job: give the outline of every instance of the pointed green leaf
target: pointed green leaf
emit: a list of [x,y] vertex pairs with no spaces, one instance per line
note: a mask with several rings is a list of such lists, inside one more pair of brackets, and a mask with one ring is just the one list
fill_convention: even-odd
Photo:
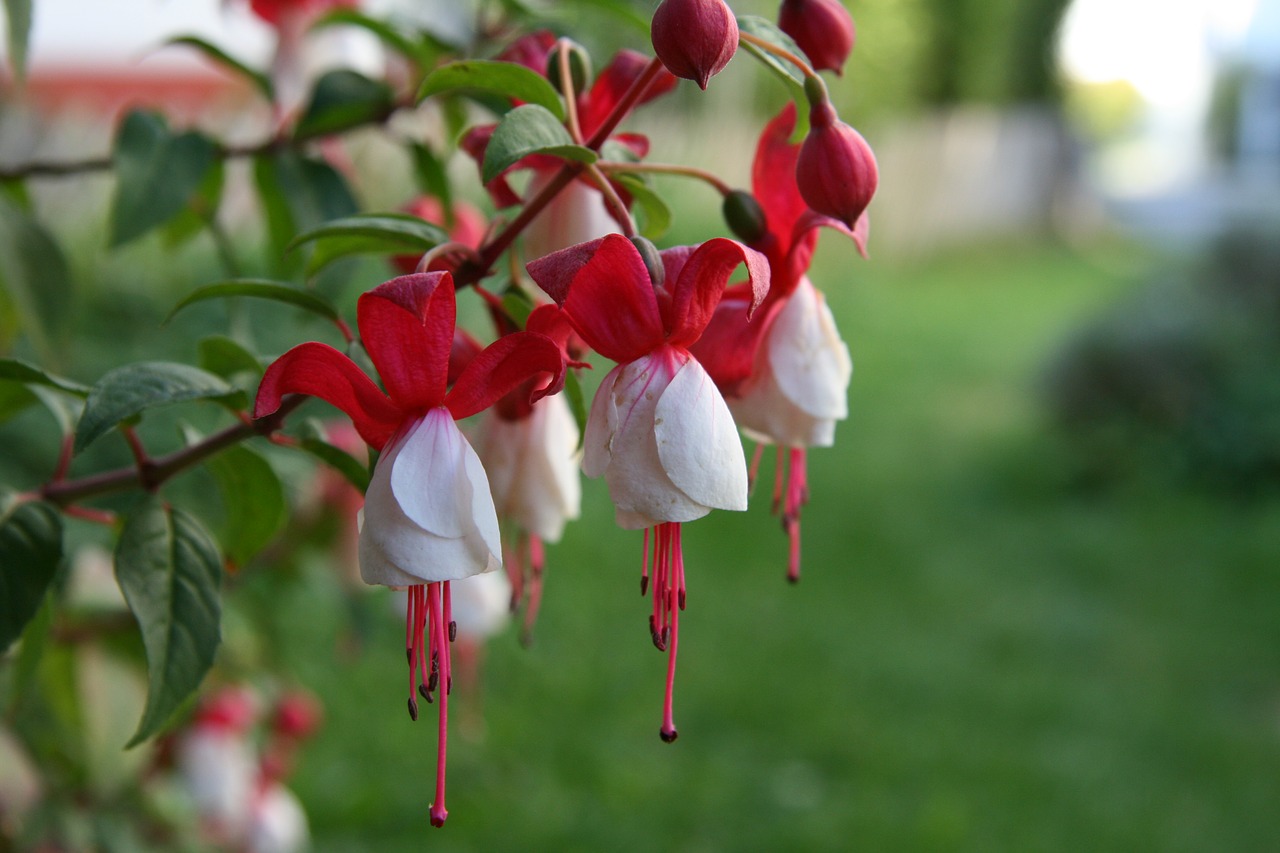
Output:
[[594,162],[599,156],[591,149],[575,144],[568,132],[555,116],[539,105],[525,104],[512,110],[503,117],[493,134],[486,149],[482,171],[482,180],[487,183],[497,177],[504,170],[526,156],[537,153],[588,163]]
[[333,445],[326,440],[323,428],[314,421],[309,421],[304,424],[298,447],[333,468],[362,493],[366,491],[370,480],[369,467],[359,461],[355,457]]
[[226,449],[209,459],[206,464],[218,484],[226,512],[220,538],[230,560],[237,565],[243,565],[272,540],[285,521],[286,505],[283,487],[271,466],[261,455],[243,445]]
[[355,254],[373,253],[390,254],[411,252],[422,253],[448,240],[448,235],[444,230],[413,215],[400,213],[370,213],[338,219],[300,233],[289,245],[290,250],[313,242],[315,246],[307,265],[308,275],[312,274],[337,259]]
[[315,84],[310,101],[298,122],[295,132],[295,138],[315,137],[348,129],[387,116],[394,108],[394,96],[389,86],[347,69],[326,72]]
[[61,249],[52,235],[23,209],[10,201],[6,196],[0,195],[0,284],[8,291],[30,341],[47,361],[56,361],[59,345],[67,330],[72,287],[69,268]]
[[257,71],[230,55],[221,48],[202,38],[188,35],[171,38],[166,44],[189,46],[204,54],[210,60],[243,77],[249,82],[269,101],[274,101],[274,88],[269,77],[264,73]]
[[385,46],[398,53],[410,62],[421,68],[429,66],[435,59],[439,51],[431,44],[422,38],[416,39],[398,29],[388,21],[371,17],[351,8],[339,8],[330,12],[312,25],[312,29],[316,29],[338,25],[349,25],[368,31],[379,39]]
[[252,297],[289,304],[319,315],[333,322],[340,320],[338,310],[326,300],[318,295],[285,283],[263,279],[232,279],[203,286],[192,292],[175,306],[166,319],[165,324],[187,306],[204,301],[233,297]]
[[41,385],[53,388],[82,397],[87,396],[91,389],[87,386],[47,372],[23,360],[14,358],[0,358],[0,381],[8,381]]
[[195,236],[214,222],[221,199],[225,176],[225,165],[222,160],[216,160],[207,171],[200,185],[189,198],[185,207],[165,224],[163,233],[166,246],[171,248],[181,245]]
[[84,412],[77,427],[75,447],[79,451],[123,421],[130,419],[151,407],[171,403],[202,399],[219,399],[227,401],[241,393],[219,377],[189,365],[165,362],[141,362],[120,367],[108,372],[94,387],[89,395]]
[[671,211],[665,201],[646,183],[637,176],[622,174],[615,174],[610,176],[626,189],[643,214],[643,226],[641,230],[642,235],[651,240],[657,240],[667,231],[671,222]]
[[156,496],[147,496],[126,519],[115,553],[115,577],[141,630],[147,661],[149,686],[146,705],[137,730],[126,748],[131,747],[160,731],[172,715],[195,690],[212,665],[220,639],[220,607],[221,561],[215,543],[196,519],[180,510],[167,508]]
[[[792,139],[801,138],[808,130],[808,103],[804,90],[805,75],[798,66],[743,40],[741,46],[786,84],[797,107],[797,127]],[[755,36],[802,58],[807,59],[794,40],[766,18],[750,15],[744,15],[737,18],[740,32]]]
[[419,188],[424,194],[439,199],[444,210],[448,211],[452,204],[452,191],[444,164],[429,146],[412,141],[409,146],[413,161],[415,175]]
[[26,63],[33,16],[33,0],[5,0],[5,9],[7,14],[8,50],[10,69],[14,77],[20,81],[25,80]]
[[53,596],[45,595],[35,614],[26,625],[21,636],[21,645],[14,662],[9,709],[11,717],[19,706],[29,694],[39,671],[39,667],[48,643],[53,620]]
[[291,267],[291,259],[287,258],[287,247],[297,232],[358,212],[358,206],[343,177],[325,162],[311,159],[286,148],[255,158],[255,180],[267,220],[272,262],[282,273]]
[[7,508],[0,518],[0,653],[4,652],[37,612],[48,588],[56,573],[62,557],[62,526],[59,514],[52,506],[42,503],[23,503]]
[[543,107],[555,116],[558,122],[564,120],[565,115],[559,94],[547,79],[534,71],[516,63],[486,60],[467,60],[440,66],[425,78],[418,92],[419,101],[436,94],[458,90],[481,91]]
[[36,396],[25,386],[18,383],[0,383],[0,422],[6,421],[36,402]]
[[27,388],[53,417],[57,423],[62,436],[72,435],[84,408],[84,400],[81,396],[70,394],[55,388],[34,384]]
[[117,182],[111,215],[110,246],[117,246],[136,238],[180,213],[199,189],[218,158],[218,148],[211,140],[192,130],[175,136],[169,129],[163,115],[134,110],[122,122],[116,136],[113,154]]
[[247,372],[253,374],[255,381],[263,374],[262,364],[255,355],[233,339],[218,334],[203,339],[198,343],[199,366],[203,369],[229,380],[238,374]]

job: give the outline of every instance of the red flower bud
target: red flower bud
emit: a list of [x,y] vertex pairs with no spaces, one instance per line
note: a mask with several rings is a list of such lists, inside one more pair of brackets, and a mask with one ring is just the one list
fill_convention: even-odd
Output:
[[810,116],[811,128],[800,150],[796,165],[796,178],[800,194],[807,205],[816,212],[837,219],[852,229],[873,198],[878,182],[878,172],[874,154],[865,139],[853,128],[840,120],[829,103],[824,101],[813,105]]
[[736,18],[723,0],[663,0],[655,12],[652,21],[651,36],[655,53],[670,72],[678,77],[695,81],[704,91],[710,78],[724,68],[736,51],[739,35]]
[[282,696],[277,704],[272,722],[272,726],[276,733],[290,738],[301,739],[311,736],[319,727],[322,719],[322,711],[318,702],[308,694],[294,690]]
[[779,12],[778,27],[793,39],[817,70],[831,70],[839,74],[854,45],[856,33],[854,21],[841,0],[783,0]]

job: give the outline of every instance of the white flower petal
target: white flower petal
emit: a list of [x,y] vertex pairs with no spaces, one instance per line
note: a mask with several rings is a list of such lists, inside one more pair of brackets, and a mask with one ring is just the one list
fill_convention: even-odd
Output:
[[589,412],[584,435],[582,468],[585,475],[594,478],[603,475],[611,459],[611,447],[617,424],[617,416],[614,395],[614,388],[622,369],[621,365],[614,368],[605,376],[598,389]]
[[458,579],[501,567],[499,529],[483,467],[446,410],[436,409],[416,424],[379,460],[366,495],[359,541],[360,572],[366,583],[398,586]]
[[677,372],[657,403],[654,422],[656,444],[663,468],[673,483],[692,500],[706,507],[740,511],[747,509],[748,483],[746,465],[736,426],[725,402],[709,376],[696,359],[690,358]]
[[852,371],[852,364],[847,347],[838,334],[831,311],[807,278],[803,278],[795,291],[775,319],[767,342],[769,362],[781,392],[798,407],[812,416],[839,420],[847,417],[847,390]]
[[510,582],[504,572],[489,572],[450,583],[451,597],[451,616],[456,623],[459,637],[482,639],[500,631],[509,622],[511,590]]

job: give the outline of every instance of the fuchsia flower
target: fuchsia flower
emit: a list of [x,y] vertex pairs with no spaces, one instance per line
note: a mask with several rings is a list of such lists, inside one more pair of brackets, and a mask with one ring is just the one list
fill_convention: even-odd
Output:
[[830,70],[839,75],[854,45],[856,34],[855,24],[848,10],[841,0],[782,0],[778,18],[778,27],[793,39],[817,70]]
[[278,410],[285,394],[309,394],[329,401],[348,415],[365,441],[382,452],[365,498],[359,544],[360,573],[367,583],[410,587],[406,647],[410,671],[409,712],[417,719],[415,691],[429,702],[438,685],[440,701],[436,799],[430,811],[433,825],[442,825],[447,815],[444,799],[445,739],[449,685],[450,581],[501,567],[499,529],[485,471],[454,421],[479,412],[522,383],[543,373],[551,377],[532,392],[535,399],[556,392],[562,387],[564,366],[560,348],[546,336],[526,331],[506,335],[476,355],[449,390],[447,380],[455,327],[455,300],[452,276],[445,271],[395,278],[360,297],[357,314],[363,343],[387,390],[385,394],[346,356],[324,344],[310,341],[293,348],[268,367],[260,386],[254,410],[258,418]]
[[714,239],[696,247],[681,247],[661,252],[662,268],[651,273],[633,242],[618,234],[571,247],[528,264],[530,275],[554,299],[573,328],[592,349],[619,364],[604,379],[594,398],[584,437],[584,472],[591,477],[605,476],[616,511],[617,524],[626,529],[646,528],[642,591],[647,591],[649,560],[653,562],[653,613],[649,623],[655,645],[669,652],[667,687],[661,736],[669,742],[677,737],[672,715],[672,697],[678,637],[678,611],[684,607],[685,593],[680,524],[704,516],[714,508],[744,510],[747,502],[747,471],[733,421],[720,393],[689,349],[709,322],[732,271],[744,262],[749,276],[749,310],[762,301],[769,287],[768,261],[758,253],[732,240]]
[[705,91],[710,78],[721,71],[733,57],[738,46],[739,30],[734,14],[722,0],[664,0],[654,12],[651,28],[652,43],[656,54],[670,72],[681,78],[693,80]]
[[[794,106],[789,104],[762,132],[753,167],[753,190],[766,215],[766,232],[754,245],[767,256],[773,277],[769,294],[752,321],[748,322],[754,296],[743,287],[727,290],[707,329],[693,349],[727,399],[737,423],[750,438],[779,446],[775,500],[791,543],[788,578],[798,580],[800,551],[800,509],[807,500],[805,447],[832,445],[835,423],[847,416],[846,390],[853,370],[846,345],[840,338],[829,309],[806,275],[821,225],[832,228],[852,237],[860,251],[864,251],[868,223],[864,214],[853,231],[837,220],[812,212],[801,197],[794,176],[799,147],[788,143],[795,121]],[[789,477],[784,474],[784,461],[789,463]]]

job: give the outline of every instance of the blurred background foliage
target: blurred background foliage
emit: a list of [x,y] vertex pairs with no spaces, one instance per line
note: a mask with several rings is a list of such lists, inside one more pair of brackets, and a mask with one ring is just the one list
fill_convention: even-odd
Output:
[[[687,533],[690,590],[677,700],[682,739],[670,748],[655,737],[665,660],[651,652],[635,592],[639,538],[615,528],[602,483],[586,482],[585,515],[549,553],[548,594],[532,648],[519,648],[513,628],[489,643],[481,692],[456,704],[448,828],[437,835],[426,826],[433,753],[431,731],[403,714],[399,617],[385,591],[356,589],[336,544],[346,519],[298,512],[274,545],[230,578],[220,679],[273,671],[310,688],[326,706],[326,722],[294,777],[320,851],[451,849],[1266,851],[1280,846],[1280,580],[1280,517],[1279,240],[1268,219],[1218,229],[1202,240],[1146,240],[1094,218],[1043,217],[1033,229],[929,244],[873,241],[871,261],[825,237],[811,277],[826,293],[856,363],[848,418],[833,449],[813,452],[802,583],[784,584],[785,540],[765,507],[771,464],[746,516],[720,512]],[[968,106],[1001,109],[1030,102],[1072,115],[1075,144],[1126,136],[1143,108],[1130,83],[1064,84],[1052,56],[1063,0],[858,0],[859,44],[837,92],[843,112],[888,140],[894,124]],[[37,199],[68,212],[48,219],[67,249],[75,287],[59,369],[89,382],[112,366],[141,358],[192,358],[193,342],[228,325],[222,306],[200,306],[160,326],[174,302],[222,272],[204,237],[172,250],[156,235],[105,251],[105,180],[94,178],[75,190],[54,186]],[[84,718],[133,699],[77,675],[70,655],[58,655],[50,672],[44,730],[54,772],[86,775],[80,802],[46,804],[49,815],[81,814],[99,847],[129,849],[107,806],[136,807],[117,758],[136,713],[118,713],[123,726],[85,726]],[[32,408],[0,427],[0,480],[25,489],[46,478],[58,444],[43,412]],[[359,193],[368,205],[396,206],[407,166],[378,160],[376,142],[354,140],[355,161],[372,164]],[[289,308],[273,307],[250,330],[265,352],[330,333]],[[772,112],[784,95],[761,74],[732,67],[707,96]],[[722,228],[702,190],[671,186],[680,214],[666,244],[704,239]],[[320,285],[350,312],[357,294],[391,274],[379,261],[359,261]],[[311,506],[315,483],[297,456],[267,448],[296,509]],[[171,485],[177,497],[215,522],[225,511],[198,470]],[[172,442],[182,422],[207,429],[213,417],[197,406],[147,419],[144,435]],[[1224,75],[1213,115],[1228,160],[1240,101]],[[248,274],[271,268],[255,220],[234,229]],[[127,463],[124,444],[105,440],[89,450],[93,466]],[[590,30],[602,50],[638,39],[622,24]],[[755,139],[708,151],[741,171]],[[112,640],[111,656],[136,661],[141,650],[125,636]],[[912,165],[928,185],[944,178],[926,156]],[[70,525],[74,545],[103,539],[96,527]],[[0,337],[12,343],[16,321],[0,302]],[[877,206],[892,207],[898,186],[886,179]],[[742,3],[735,10],[772,16],[773,3]],[[688,127],[688,146],[724,131]],[[670,120],[660,106],[635,124]]]

